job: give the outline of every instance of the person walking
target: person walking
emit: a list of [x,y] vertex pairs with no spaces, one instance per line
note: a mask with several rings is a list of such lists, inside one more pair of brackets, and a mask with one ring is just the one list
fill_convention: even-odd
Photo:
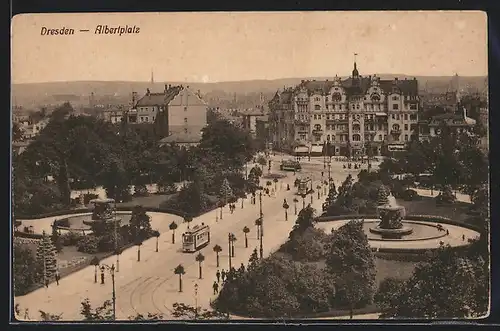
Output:
[[221,276],[222,282],[224,282],[226,278],[226,273],[224,269],[222,269]]
[[101,284],[102,284],[106,283],[103,281],[105,281],[104,268],[105,267],[102,267],[101,270]]
[[60,276],[59,271],[60,270],[56,270],[55,276],[56,284],[59,285]]
[[465,235],[463,233],[462,238],[462,240],[465,241]]
[[219,270],[217,269],[216,275],[217,281],[218,284],[220,281],[221,274]]
[[45,281],[45,287],[48,288],[49,282],[48,278],[46,278]]
[[218,291],[219,287],[217,282],[215,281],[214,280],[213,287],[213,293],[214,295],[218,294]]

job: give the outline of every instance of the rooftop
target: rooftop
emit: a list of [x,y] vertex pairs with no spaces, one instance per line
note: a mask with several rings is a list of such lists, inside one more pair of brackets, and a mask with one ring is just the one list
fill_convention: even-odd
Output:
[[167,143],[196,143],[200,142],[201,138],[201,133],[199,132],[192,132],[188,131],[187,133],[183,132],[173,133],[170,135],[160,140],[160,143],[164,144]]

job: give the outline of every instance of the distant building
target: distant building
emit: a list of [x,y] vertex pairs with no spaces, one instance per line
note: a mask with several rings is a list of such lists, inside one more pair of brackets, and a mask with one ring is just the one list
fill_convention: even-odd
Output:
[[137,93],[133,92],[132,103],[132,108],[126,112],[125,120],[130,124],[148,123],[155,124],[164,136],[168,136],[177,133],[182,133],[187,134],[200,132],[207,124],[207,104],[203,101],[199,92],[192,91],[189,87],[179,86],[165,85],[164,91],[160,93],[152,93],[148,88],[145,95],[141,98],[137,100]]
[[359,73],[355,62],[351,77],[344,79],[336,76],[333,80],[319,81],[303,81],[298,86],[278,91],[269,104],[273,146],[280,149],[295,151],[307,149],[311,152],[321,152],[325,143],[331,143],[333,155],[353,156],[366,154],[369,147],[372,155],[379,155],[386,150],[391,151],[405,149],[407,143],[416,137],[418,114],[420,107],[420,97],[418,91],[418,83],[416,79],[408,80],[382,80],[376,76],[362,77]]
[[440,130],[443,125],[449,128],[455,133],[467,132],[471,132],[477,122],[473,119],[467,116],[467,111],[463,107],[461,113],[449,113],[433,116],[429,120],[425,121],[419,121],[419,140],[426,140],[432,137],[440,135]]
[[459,101],[457,92],[448,92],[444,93],[429,93],[422,95],[423,109],[427,109],[431,107],[443,107],[447,111],[454,112],[457,108]]
[[[258,119],[262,119],[264,115],[267,117],[267,113],[264,107],[258,107],[254,109],[249,109],[238,111],[238,115],[242,117],[242,121],[241,119],[243,129],[248,130],[252,136],[252,137],[256,138],[257,134],[257,123]],[[267,118],[266,120],[267,123]]]
[[14,110],[12,113],[12,122],[21,125],[29,125],[31,120],[31,117],[32,113],[26,110]]
[[126,115],[126,111],[124,108],[116,107],[112,107],[112,108],[104,110],[100,115],[101,118],[105,121],[113,123],[113,124],[120,123],[123,121]]
[[30,121],[30,124],[26,125],[21,125],[20,128],[23,133],[23,140],[27,140],[35,138],[48,124],[50,120],[49,118],[45,118],[37,122],[34,122]]
[[25,141],[20,141],[12,142],[12,150],[13,154],[18,155],[24,152],[24,150],[28,147],[31,142],[31,140],[27,140]]

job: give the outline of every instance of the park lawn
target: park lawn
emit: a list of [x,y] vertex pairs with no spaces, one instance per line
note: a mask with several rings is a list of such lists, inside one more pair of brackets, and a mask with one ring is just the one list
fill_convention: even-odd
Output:
[[433,215],[445,217],[449,218],[457,221],[466,222],[470,217],[467,213],[470,207],[470,204],[463,202],[458,201],[451,205],[436,206],[435,198],[429,197],[422,197],[421,195],[421,200],[410,201],[406,201],[399,199],[397,200],[398,204],[405,207],[407,215]]
[[172,194],[152,194],[148,196],[134,196],[131,201],[118,203],[117,206],[120,207],[133,207],[139,205],[141,205],[146,208],[158,208],[161,203],[174,197],[177,193]]

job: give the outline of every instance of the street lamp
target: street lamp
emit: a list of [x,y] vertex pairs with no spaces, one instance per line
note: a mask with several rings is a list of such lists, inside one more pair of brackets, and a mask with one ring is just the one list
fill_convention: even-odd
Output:
[[195,321],[198,317],[198,285],[196,282],[194,286],[195,298]]
[[262,237],[264,235],[263,224],[263,219],[262,202],[262,192],[260,192],[259,195],[259,216],[261,220],[261,231],[260,236]]
[[232,266],[232,244],[231,246],[232,238],[232,234],[230,233],[228,233],[228,252],[229,270],[230,270]]
[[111,266],[111,267],[105,264],[102,264],[101,267],[101,272],[104,273],[104,270],[108,270],[110,273],[112,281],[112,296],[113,314],[113,320],[116,320],[116,301],[115,282],[115,267],[113,263]]
[[117,260],[116,264],[117,264],[116,272],[119,272],[119,268],[118,270],[119,264],[118,243],[117,242],[117,209],[116,200],[114,200],[114,216],[113,220],[114,224],[114,236],[115,248],[115,252]]

